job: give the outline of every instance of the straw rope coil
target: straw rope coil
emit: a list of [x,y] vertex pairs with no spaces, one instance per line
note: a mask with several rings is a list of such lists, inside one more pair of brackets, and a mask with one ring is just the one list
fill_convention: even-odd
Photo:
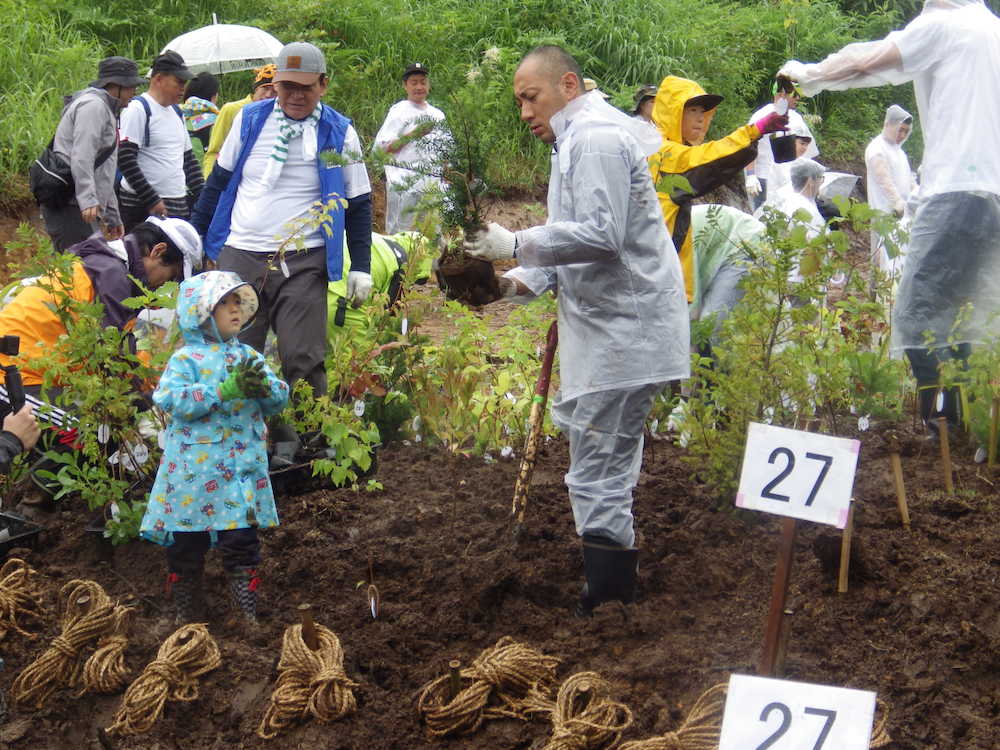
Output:
[[160,647],[155,658],[127,689],[112,724],[106,731],[126,735],[147,732],[161,716],[167,700],[194,701],[200,692],[197,677],[218,667],[222,662],[217,644],[203,624],[189,624],[181,627],[168,637]]
[[114,693],[125,687],[128,678],[129,670],[125,662],[124,652],[128,646],[127,632],[132,620],[133,609],[119,605],[115,607],[108,632],[99,640],[97,648],[84,665],[80,695],[87,693]]
[[877,699],[876,714],[881,714],[876,720],[872,732],[869,748],[880,748],[890,744],[892,739],[888,732],[886,727],[888,722],[889,707],[887,703],[881,699]]
[[581,672],[570,676],[560,687],[554,705],[550,707],[553,731],[543,750],[595,750],[612,745],[620,739],[621,732],[631,726],[633,719],[632,711],[623,704],[609,698],[610,684],[598,674],[593,672]]
[[37,634],[30,633],[21,628],[17,618],[27,616],[39,621],[44,618],[42,598],[43,593],[38,581],[38,573],[22,559],[10,558],[0,568],[0,640],[12,630],[30,639],[36,638]]
[[720,740],[722,720],[725,708],[728,685],[724,683],[711,687],[698,698],[684,722],[678,730],[659,737],[627,742],[621,746],[619,750],[717,750]]
[[464,686],[454,697],[449,698],[449,675],[444,675],[423,686],[418,699],[418,711],[433,736],[441,737],[451,734],[470,733],[479,729],[485,720],[503,717],[527,718],[524,700],[530,691],[547,694],[555,680],[555,669],[559,662],[557,658],[545,655],[508,637],[503,637],[493,646],[483,651],[469,667],[461,670],[460,676]]
[[351,688],[359,685],[347,676],[343,664],[344,656],[340,641],[332,631],[320,625],[315,625],[318,648],[314,651],[305,644],[300,623],[287,628],[284,633],[281,656],[278,664],[279,676],[268,707],[257,730],[257,735],[264,739],[271,739],[295,722],[307,720],[311,716],[321,723],[332,723],[356,710],[356,700]]
[[[115,637],[127,618],[123,611],[129,609],[115,604],[100,585],[93,581],[74,579],[60,589],[63,615],[61,621],[62,632],[54,638],[48,649],[18,675],[11,686],[11,696],[15,703],[41,708],[58,688],[83,686],[83,692],[103,684],[109,686],[116,676],[123,677],[124,667],[122,653],[125,646],[120,644],[101,652],[100,656],[85,658],[85,650],[105,637]],[[94,680],[88,685],[84,685],[84,676],[88,663]]]

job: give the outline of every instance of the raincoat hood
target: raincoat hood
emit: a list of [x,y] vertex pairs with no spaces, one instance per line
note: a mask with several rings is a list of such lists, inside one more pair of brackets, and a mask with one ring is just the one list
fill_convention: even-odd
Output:
[[[899,147],[912,135],[912,116],[908,112],[898,105],[892,104],[887,110],[884,122],[883,133],[884,138],[891,145]],[[897,141],[899,130],[906,120],[910,120],[910,131],[901,143]]]
[[[675,76],[668,76],[661,82],[655,98],[652,114],[653,120],[665,140],[682,143],[682,123],[685,104],[693,98],[706,95],[705,90],[695,81]],[[707,132],[716,111],[712,109],[705,113],[705,126]]]
[[983,0],[924,0],[923,8],[921,14],[942,10],[956,10],[971,6],[985,6]]
[[185,340],[189,344],[205,344],[213,340],[206,337],[206,329],[216,332],[215,341],[220,340],[213,318],[214,307],[229,293],[235,291],[241,296],[241,313],[244,317],[242,328],[246,327],[253,319],[258,307],[258,299],[255,290],[238,275],[232,272],[210,271],[192,277],[181,283],[178,294],[177,309],[178,323]]

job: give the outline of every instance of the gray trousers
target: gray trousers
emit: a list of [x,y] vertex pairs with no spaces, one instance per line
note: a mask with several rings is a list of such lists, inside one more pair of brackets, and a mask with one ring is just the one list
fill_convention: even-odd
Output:
[[43,206],[41,212],[46,231],[57,251],[64,251],[73,245],[83,241],[101,228],[95,223],[87,223],[82,219],[79,205],[74,200],[58,210]]
[[570,470],[565,476],[578,535],[591,534],[605,537],[625,547],[632,547],[636,541],[632,511],[633,493],[641,467],[644,423],[663,384],[648,384],[634,388],[586,394],[575,399],[554,403],[552,410],[553,421],[568,437],[570,449]]
[[285,260],[289,273],[288,278],[284,275],[274,254],[244,251],[227,245],[223,247],[218,258],[218,270],[234,272],[256,289],[259,299],[259,307],[253,324],[239,336],[239,340],[263,353],[268,330],[273,329],[276,335],[283,376],[290,386],[300,379],[309,382],[316,396],[326,394],[327,382],[325,367],[327,316],[327,290],[328,278],[324,246],[286,254]]
[[715,319],[713,330],[710,340],[713,346],[718,344],[722,325],[732,310],[744,296],[745,292],[740,283],[750,270],[745,263],[734,261],[728,261],[722,264],[708,285],[702,296],[699,319],[704,320],[714,315]]

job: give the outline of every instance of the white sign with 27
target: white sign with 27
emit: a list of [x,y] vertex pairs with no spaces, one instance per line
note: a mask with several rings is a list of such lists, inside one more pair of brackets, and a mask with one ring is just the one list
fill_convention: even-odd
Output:
[[874,692],[742,675],[732,675],[730,679],[718,750],[868,750],[877,697]]
[[860,441],[751,422],[748,427],[747,439],[736,506],[835,526],[842,529],[846,526],[860,445]]

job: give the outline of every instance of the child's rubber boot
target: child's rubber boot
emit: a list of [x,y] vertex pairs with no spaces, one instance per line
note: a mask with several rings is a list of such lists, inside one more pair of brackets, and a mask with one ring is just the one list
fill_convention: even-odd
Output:
[[172,571],[168,576],[166,586],[166,593],[172,597],[174,605],[174,624],[179,625],[204,621],[203,588],[203,577],[201,572],[180,574]]
[[237,614],[244,623],[251,625],[257,625],[257,591],[260,581],[255,568],[247,567],[238,567],[227,571],[228,586],[232,605]]

